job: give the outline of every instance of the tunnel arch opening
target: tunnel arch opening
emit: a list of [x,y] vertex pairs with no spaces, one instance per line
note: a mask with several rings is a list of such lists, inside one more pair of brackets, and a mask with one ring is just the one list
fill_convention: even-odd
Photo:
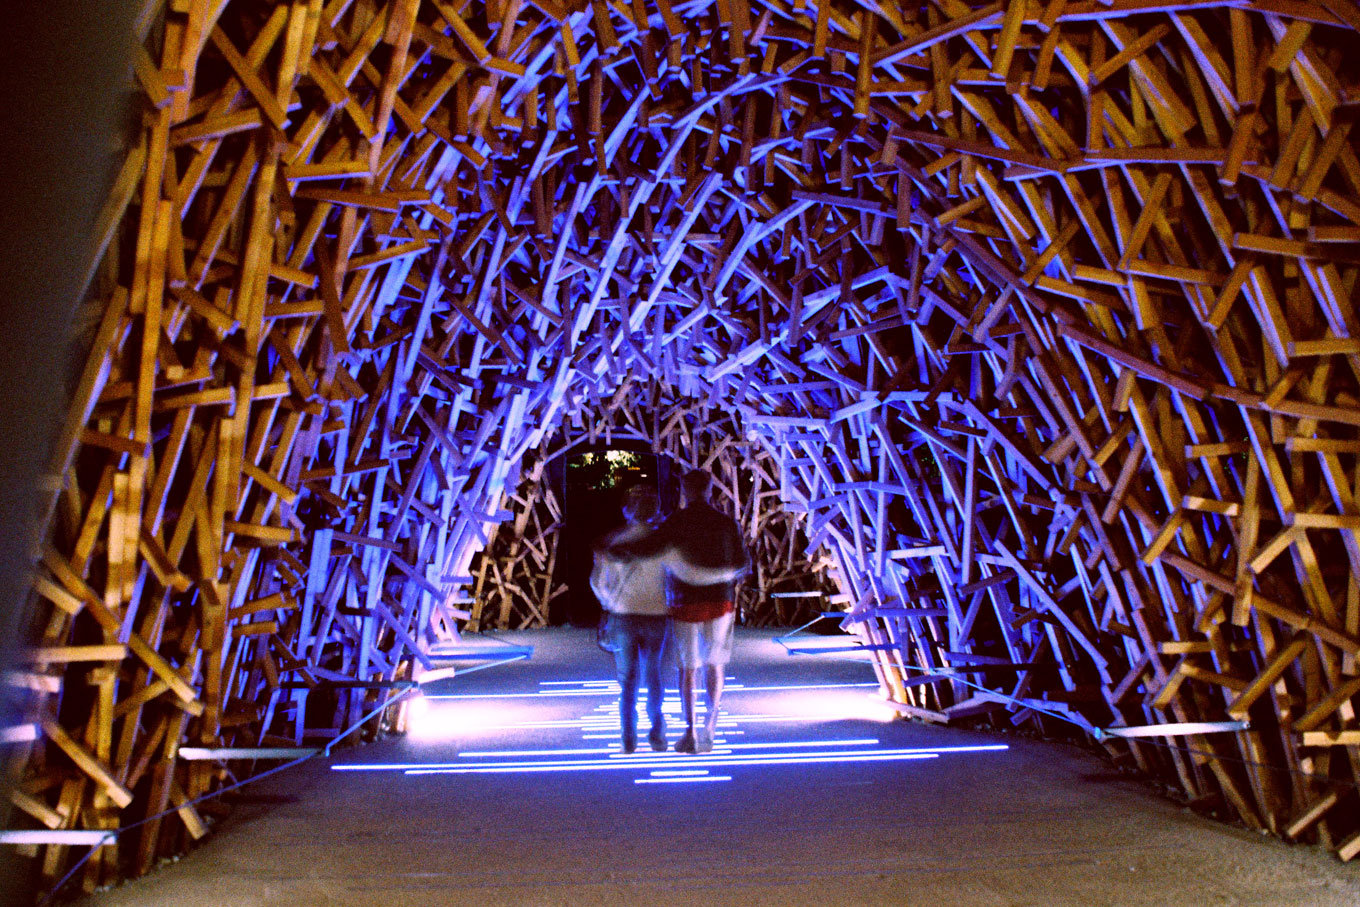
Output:
[[[95,832],[220,788],[223,773],[176,753],[277,743],[274,719],[326,684],[343,719],[357,719],[423,658],[428,627],[451,637],[472,614],[473,564],[502,524],[535,519],[506,497],[540,481],[554,440],[632,432],[682,463],[741,448],[760,489],[832,577],[848,624],[872,652],[879,682],[906,714],[941,723],[989,712],[1050,734],[1054,721],[1082,729],[1099,747],[1249,825],[1360,852],[1356,805],[1360,567],[1355,500],[1359,384],[1354,298],[1360,179],[1350,143],[1354,22],[1327,7],[1083,5],[1034,17],[1026,6],[748,8],[572,6],[472,6],[471,23],[444,3],[345,3],[177,7],[144,27],[137,71],[145,119],[103,221],[93,293],[105,302],[68,420],[51,525],[35,570],[27,650],[11,679],[26,718],[12,733],[29,824]],[[87,879],[143,870],[197,828],[167,816],[132,854],[100,849]],[[52,875],[72,859],[55,837],[40,858]],[[336,730],[295,720],[291,740]]]

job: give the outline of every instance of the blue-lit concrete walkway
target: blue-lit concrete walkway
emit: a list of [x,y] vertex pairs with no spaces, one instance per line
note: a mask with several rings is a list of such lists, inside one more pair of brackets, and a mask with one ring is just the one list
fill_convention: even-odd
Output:
[[[645,745],[632,757],[619,753],[611,661],[593,646],[593,633],[558,630],[506,636],[536,646],[533,659],[439,682],[416,710],[411,735],[312,761],[246,789],[231,817],[196,852],[148,877],[86,900],[88,905],[378,905],[869,905],[1230,905],[1351,907],[1360,902],[1360,872],[1315,849],[1289,846],[1199,818],[1110,773],[1102,762],[1078,751],[1031,740],[890,721],[866,665],[834,656],[788,656],[763,633],[741,635],[714,752],[699,757],[652,753]],[[671,693],[672,743],[679,735]]]

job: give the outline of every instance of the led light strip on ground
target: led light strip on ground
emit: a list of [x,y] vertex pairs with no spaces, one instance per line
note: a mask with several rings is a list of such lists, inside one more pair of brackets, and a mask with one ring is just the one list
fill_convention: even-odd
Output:
[[717,776],[704,774],[699,776],[687,777],[653,777],[634,779],[634,784],[666,784],[689,783],[718,782],[732,781],[732,775],[721,775]]
[[[464,768],[491,768],[510,765],[572,766],[577,765],[620,765],[631,768],[658,767],[681,768],[698,759],[700,765],[714,763],[703,757],[678,758],[651,753],[637,753],[613,763],[596,760],[550,760],[528,763],[459,763],[455,762],[433,763],[367,763],[332,765],[332,771],[400,771],[408,773],[426,773]],[[1006,751],[1009,747],[1004,744],[987,744],[893,749],[870,752],[861,751],[816,755],[860,755],[905,754],[932,758],[953,753]],[[789,743],[728,744],[729,747],[762,748],[782,746],[799,747],[873,745],[879,740],[858,740],[806,741]],[[550,756],[583,753],[580,750],[479,751],[462,754],[479,758],[516,757],[540,755]],[[799,757],[798,753],[764,755],[754,754],[740,758],[777,759],[784,761]],[[612,753],[613,749],[591,749],[588,753]]]
[[648,761],[586,761],[496,763],[427,769],[407,769],[403,773],[410,776],[445,774],[505,774],[627,770],[665,766],[678,767],[720,767],[766,765],[818,765],[869,762],[909,761],[940,758],[938,753],[901,752],[895,751],[861,752],[806,754],[740,755],[725,756],[671,757]]
[[[585,718],[521,722],[506,724],[478,724],[468,727],[469,731],[560,729],[604,730],[612,729],[616,735],[618,731],[617,723],[601,721],[598,717],[591,716]],[[845,720],[845,715],[841,713],[819,714],[757,714],[747,715],[723,713],[730,716],[719,720],[719,726],[732,726],[746,722],[765,723],[771,722],[812,723]]]
[[635,758],[602,760],[549,760],[525,762],[393,764],[356,764],[332,766],[332,771],[399,771],[409,775],[582,771],[629,770],[644,768],[672,769],[754,765],[790,765],[934,759],[948,753],[1003,751],[1008,749],[1008,745],[978,745],[972,746],[880,750],[879,751],[849,750],[826,753],[793,753],[713,755],[683,757],[655,754],[638,754]]
[[[469,758],[493,758],[576,755],[608,755],[623,756],[618,746],[609,747],[555,750],[544,749],[536,750],[511,750],[497,751],[489,750],[460,752],[459,756]],[[811,741],[744,743],[725,744],[731,749],[765,749],[786,747],[793,748],[836,746],[862,746],[877,745],[880,741],[875,738]]]
[[[610,685],[617,689],[618,685],[617,679],[594,679],[592,680],[542,681],[538,682],[540,686],[595,686]],[[731,681],[735,679],[733,675],[725,675],[725,681]],[[667,688],[671,692],[677,692],[676,688]]]
[[[609,681],[607,686],[572,689],[557,689],[518,693],[438,694],[424,692],[424,698],[434,701],[578,697],[591,696],[618,696],[619,688],[617,682]],[[758,692],[776,692],[796,690],[821,690],[878,688],[879,684],[875,682],[862,683],[814,684],[774,685],[748,687],[737,684],[730,684],[724,687],[724,696],[735,693]],[[667,688],[666,694],[679,693],[674,688]]]

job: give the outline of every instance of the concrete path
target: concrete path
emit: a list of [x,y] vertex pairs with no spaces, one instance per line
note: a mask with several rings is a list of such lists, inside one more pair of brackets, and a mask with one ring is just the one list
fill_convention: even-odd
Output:
[[1104,762],[1070,747],[890,720],[866,665],[828,655],[788,657],[765,632],[740,635],[716,750],[707,756],[618,752],[611,664],[586,632],[563,629],[505,636],[537,647],[533,659],[440,682],[407,737],[343,751],[330,761],[315,760],[244,789],[234,812],[195,852],[136,881],[79,902],[87,907],[215,907],[241,905],[404,907],[530,905],[893,905],[897,907],[1109,907],[1224,905],[1352,907],[1360,903],[1360,867],[1340,864],[1318,848],[1294,846],[1205,820],[1112,773]]

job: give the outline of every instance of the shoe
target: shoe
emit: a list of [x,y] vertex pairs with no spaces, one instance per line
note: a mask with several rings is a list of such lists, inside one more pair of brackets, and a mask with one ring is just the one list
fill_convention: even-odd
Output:
[[626,754],[631,754],[635,752],[637,747],[636,735],[626,735],[622,741],[622,752]]
[[696,748],[696,753],[706,753],[712,751],[714,746],[713,735],[705,731],[701,731],[697,737]]
[[649,744],[652,750],[656,752],[664,752],[668,747],[668,742],[666,738],[664,729],[659,727],[653,727],[648,738]]
[[698,751],[695,737],[692,731],[687,731],[677,743],[674,750],[679,753],[689,754],[693,754]]

